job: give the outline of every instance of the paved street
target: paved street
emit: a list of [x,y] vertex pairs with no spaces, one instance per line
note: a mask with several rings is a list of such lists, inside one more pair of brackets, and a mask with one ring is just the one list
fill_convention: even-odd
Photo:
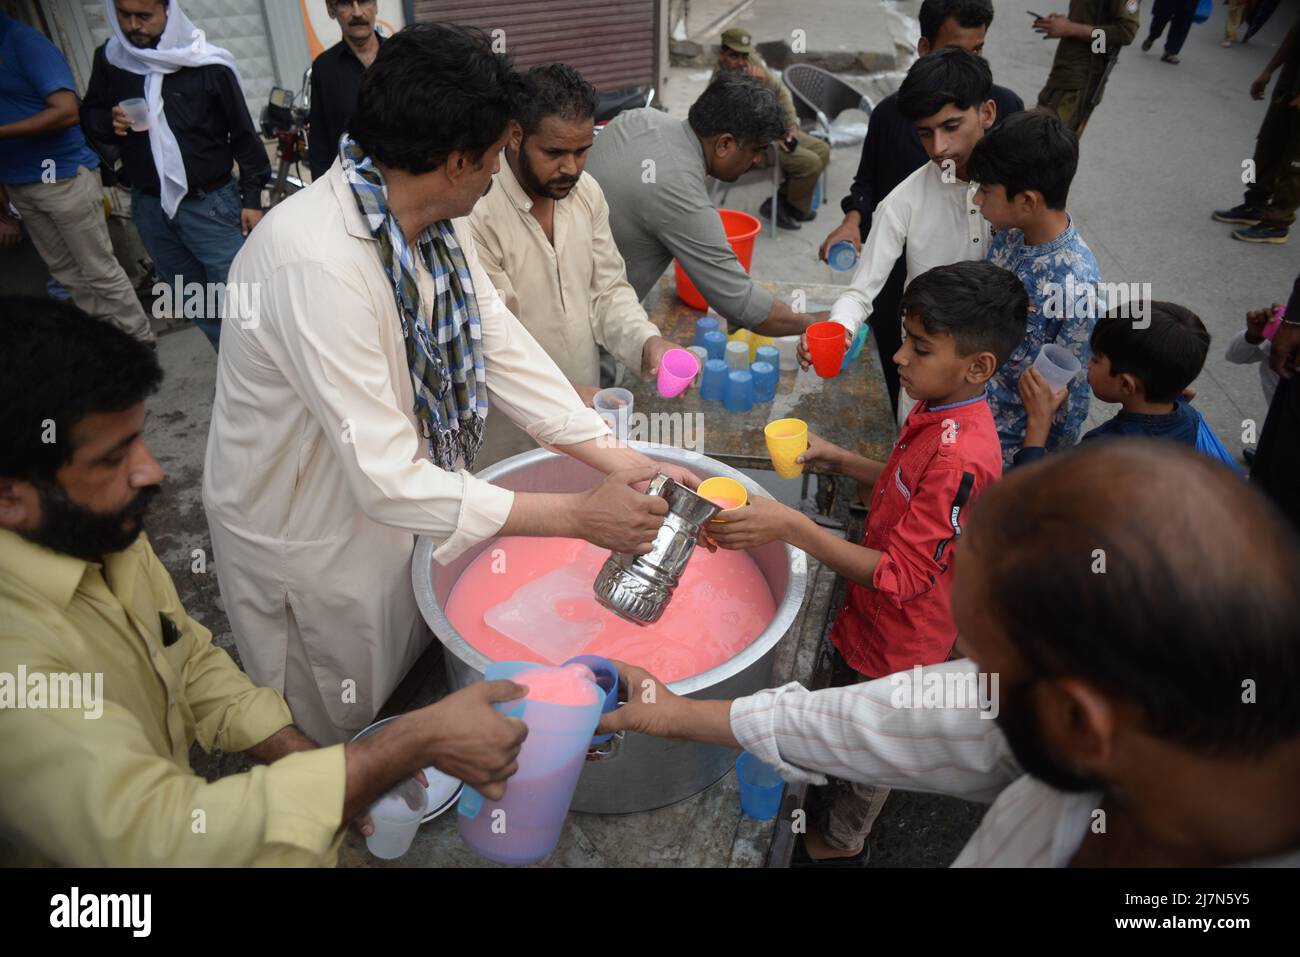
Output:
[[[1174,300],[1196,311],[1215,338],[1205,370],[1196,384],[1196,403],[1231,450],[1240,451],[1243,422],[1254,419],[1261,427],[1265,410],[1255,367],[1230,366],[1222,357],[1227,340],[1244,326],[1245,310],[1284,299],[1300,266],[1300,234],[1284,246],[1253,246],[1230,239],[1230,227],[1211,221],[1210,210],[1240,202],[1242,161],[1249,158],[1265,104],[1250,100],[1247,90],[1295,18],[1295,2],[1287,0],[1249,46],[1220,49],[1226,7],[1217,3],[1209,23],[1193,27],[1178,67],[1159,62],[1160,45],[1145,55],[1135,45],[1123,51],[1102,104],[1087,130],[1070,206],[1081,233],[1097,255],[1105,281],[1150,283],[1153,298]],[[183,329],[161,337],[160,355],[168,377],[152,404],[147,437],[168,474],[149,525],[155,549],[169,568],[192,615],[215,631],[219,645],[235,651],[220,607],[199,490],[215,371],[215,355],[197,329]],[[895,794],[878,824],[873,865],[943,865],[950,862],[980,818],[981,809],[957,801]],[[834,150],[829,207],[797,233],[760,237],[752,271],[765,279],[799,282],[838,281],[828,268],[815,260],[816,247],[839,219],[838,205],[856,168],[859,146]],[[1047,73],[1055,44],[1032,32],[1024,3],[994,0],[997,15],[986,50],[996,81],[1017,90],[1031,107]],[[38,292],[44,284],[39,261],[30,248],[0,254],[0,292]],[[699,68],[676,68],[665,98],[677,111],[690,103],[706,77]],[[734,191],[726,205],[755,212],[766,192],[753,182]],[[918,2],[886,4],[914,17]],[[1094,405],[1093,423],[1109,417],[1114,411]],[[881,86],[858,74],[850,80],[874,91]],[[1150,0],[1144,0],[1142,39],[1150,19]],[[764,22],[748,22],[761,42]],[[204,759],[198,767],[211,774],[218,765]],[[770,24],[784,34],[798,23]]]

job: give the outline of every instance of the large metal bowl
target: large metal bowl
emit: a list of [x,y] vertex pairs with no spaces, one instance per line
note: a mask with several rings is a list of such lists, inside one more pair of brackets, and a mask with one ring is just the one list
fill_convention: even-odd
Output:
[[[617,739],[586,763],[572,806],[578,812],[625,813],[658,808],[689,797],[717,781],[729,770],[737,752],[731,749],[632,734]],[[675,694],[708,699],[739,697],[769,686],[774,650],[796,617],[804,597],[807,561],[803,552],[777,541],[749,551],[767,581],[777,606],[773,619],[757,638],[733,658],[705,672],[669,684]],[[412,567],[413,588],[423,617],[444,647],[449,684],[455,691],[481,679],[489,660],[456,632],[443,610],[452,589],[467,566],[497,539],[482,542],[445,566],[433,562],[434,542],[422,536],[417,542]],[[479,476],[501,487],[520,492],[574,492],[592,489],[603,477],[595,470],[564,455],[538,449],[509,458],[483,471]],[[739,472],[705,456],[675,447],[630,443],[652,459],[686,466],[701,477],[726,476],[741,482],[752,496],[771,497],[763,488]]]

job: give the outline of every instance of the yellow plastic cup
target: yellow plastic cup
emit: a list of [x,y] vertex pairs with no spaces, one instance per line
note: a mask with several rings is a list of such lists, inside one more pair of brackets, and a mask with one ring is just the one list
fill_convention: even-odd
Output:
[[795,478],[803,472],[804,465],[794,460],[808,448],[808,430],[806,422],[797,418],[786,418],[773,421],[765,427],[765,437],[771,461],[779,477],[786,479]]
[[723,477],[713,477],[702,481],[696,491],[698,495],[720,506],[722,512],[711,521],[718,522],[726,522],[720,516],[728,510],[742,507],[748,503],[748,493],[744,486],[731,478]]

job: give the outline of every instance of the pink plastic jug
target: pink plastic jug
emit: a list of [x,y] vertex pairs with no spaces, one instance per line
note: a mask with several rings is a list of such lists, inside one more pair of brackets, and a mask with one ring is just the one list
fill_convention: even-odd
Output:
[[508,780],[505,794],[500,801],[488,801],[477,791],[466,785],[458,807],[458,825],[464,844],[486,859],[505,864],[528,864],[542,860],[555,849],[606,697],[589,669],[579,664],[558,668],[526,662],[492,662],[485,671],[486,680],[508,679],[530,687],[528,697],[495,705],[506,715],[521,718],[529,728],[518,758],[519,770]]

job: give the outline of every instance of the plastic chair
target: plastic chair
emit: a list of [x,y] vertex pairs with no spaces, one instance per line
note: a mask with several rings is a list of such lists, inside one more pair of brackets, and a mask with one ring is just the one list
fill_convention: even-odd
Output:
[[777,144],[768,144],[767,153],[769,170],[755,169],[744,174],[736,182],[728,183],[717,180],[710,180],[708,186],[710,198],[715,206],[722,207],[731,188],[747,181],[755,181],[770,170],[771,180],[771,208],[769,220],[770,235],[775,237],[777,233],[777,218],[779,203],[778,195],[781,183],[781,174]]
[[[829,143],[831,139],[831,124],[845,110],[858,109],[870,116],[874,109],[874,103],[871,98],[830,72],[810,64],[797,63],[789,65],[783,72],[782,80],[791,93],[803,128]],[[824,170],[821,189],[823,202],[828,199],[828,174]]]

